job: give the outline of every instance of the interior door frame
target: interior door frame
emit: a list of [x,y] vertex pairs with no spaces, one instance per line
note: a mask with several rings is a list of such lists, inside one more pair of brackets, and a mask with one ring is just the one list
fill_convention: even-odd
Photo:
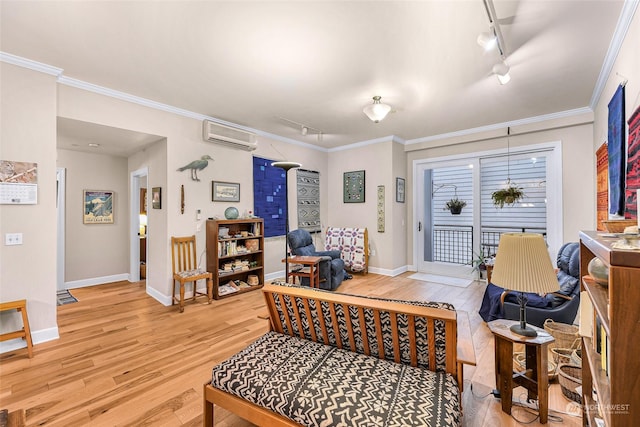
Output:
[[[136,282],[140,280],[140,240],[139,236],[140,224],[140,182],[142,177],[148,177],[148,167],[144,167],[130,173],[130,234],[130,265],[129,282]],[[147,203],[150,194],[147,190]],[[148,202],[147,206],[151,205]]]
[[57,216],[57,250],[56,261],[57,265],[56,282],[56,287],[58,291],[66,289],[65,276],[65,268],[66,256],[65,252],[66,214],[66,168],[56,168],[57,188],[56,198]]
[[[420,259],[423,255],[424,239],[422,232],[418,231],[419,223],[424,217],[424,187],[422,179],[424,170],[460,164],[466,160],[469,164],[477,160],[477,166],[474,162],[474,173],[473,196],[474,206],[480,206],[480,159],[486,157],[507,155],[508,149],[500,149],[431,158],[415,159],[412,164],[413,174],[413,221],[413,262],[414,271],[420,271]],[[514,147],[510,148],[509,153],[514,154],[544,152],[547,159],[547,182],[552,184],[547,186],[547,242],[551,259],[555,263],[558,251],[563,242],[563,227],[562,214],[563,210],[562,195],[562,145],[560,141],[552,141],[550,142]],[[479,252],[480,240],[480,227],[474,227],[474,251]],[[480,224],[480,209],[473,209],[474,224]]]

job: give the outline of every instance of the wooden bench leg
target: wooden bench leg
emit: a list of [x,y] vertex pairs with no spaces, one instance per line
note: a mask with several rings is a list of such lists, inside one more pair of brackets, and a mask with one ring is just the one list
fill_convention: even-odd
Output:
[[0,311],[16,310],[21,314],[23,323],[23,328],[20,330],[0,334],[0,341],[5,341],[5,340],[21,338],[25,339],[27,346],[27,350],[29,358],[33,358],[33,345],[30,328],[28,320],[27,309],[26,305],[27,303],[25,299],[16,301],[4,303],[0,303]]
[[21,312],[25,334],[25,338],[27,345],[28,354],[29,358],[33,358],[33,346],[30,328],[28,318],[26,305],[23,307],[17,310]]
[[203,418],[203,427],[210,427],[214,426],[214,404],[207,399],[207,390],[206,388],[208,384],[207,382],[204,386],[204,394],[203,392],[204,397],[203,401],[204,403]]

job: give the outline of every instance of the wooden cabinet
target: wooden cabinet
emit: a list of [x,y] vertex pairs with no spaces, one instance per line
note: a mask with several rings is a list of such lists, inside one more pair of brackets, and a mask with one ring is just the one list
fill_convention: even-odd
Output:
[[213,274],[213,298],[218,299],[258,289],[264,285],[264,239],[263,235],[264,225],[262,218],[252,218],[250,219],[228,220],[207,220],[206,225],[206,246],[207,270]]
[[[640,339],[637,335],[640,331],[640,258],[640,251],[611,249],[611,245],[618,239],[603,237],[595,232],[580,232],[580,268],[582,280],[582,287],[593,306],[592,338],[583,337],[582,354],[582,372],[583,402],[585,406],[583,424],[590,426],[596,426],[594,417],[603,418],[607,427],[626,427],[637,426],[640,418]],[[609,287],[600,286],[588,276],[588,264],[595,256],[601,259],[609,268]],[[602,355],[598,353],[596,339],[598,329],[602,330],[600,340],[608,342],[606,354]]]

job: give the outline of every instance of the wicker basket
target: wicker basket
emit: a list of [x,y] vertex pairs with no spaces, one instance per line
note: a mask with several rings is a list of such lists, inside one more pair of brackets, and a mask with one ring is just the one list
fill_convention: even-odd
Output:
[[582,366],[581,348],[578,348],[571,353],[571,358],[570,356],[571,363],[578,366]]
[[574,342],[579,336],[578,332],[579,330],[577,326],[565,324],[553,321],[552,319],[546,319],[544,323],[544,329],[554,337],[555,341],[554,345],[550,348],[571,348]]
[[[514,366],[515,370],[520,371],[526,369],[526,356],[524,352],[515,352],[514,355]],[[549,381],[555,380],[557,376],[557,364],[550,360],[548,360],[548,377]]]
[[569,364],[571,361],[572,354],[581,347],[581,338],[576,338],[573,342],[570,347],[566,348],[558,347],[549,348],[553,359],[556,364]]
[[580,366],[568,364],[563,364],[558,367],[559,381],[563,395],[568,399],[578,403],[582,405],[582,395],[575,390],[581,386],[582,374],[582,370]]

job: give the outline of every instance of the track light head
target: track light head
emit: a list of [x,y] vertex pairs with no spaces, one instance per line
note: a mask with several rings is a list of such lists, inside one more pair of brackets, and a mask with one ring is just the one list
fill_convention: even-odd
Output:
[[492,32],[483,32],[477,37],[477,42],[485,51],[489,51],[497,47],[497,39],[496,35]]
[[494,65],[492,71],[498,79],[501,85],[505,85],[509,82],[511,78],[509,73],[510,67],[506,63],[502,62]]
[[306,136],[308,133],[308,127],[304,126],[303,126],[301,130],[301,134],[304,136]]

